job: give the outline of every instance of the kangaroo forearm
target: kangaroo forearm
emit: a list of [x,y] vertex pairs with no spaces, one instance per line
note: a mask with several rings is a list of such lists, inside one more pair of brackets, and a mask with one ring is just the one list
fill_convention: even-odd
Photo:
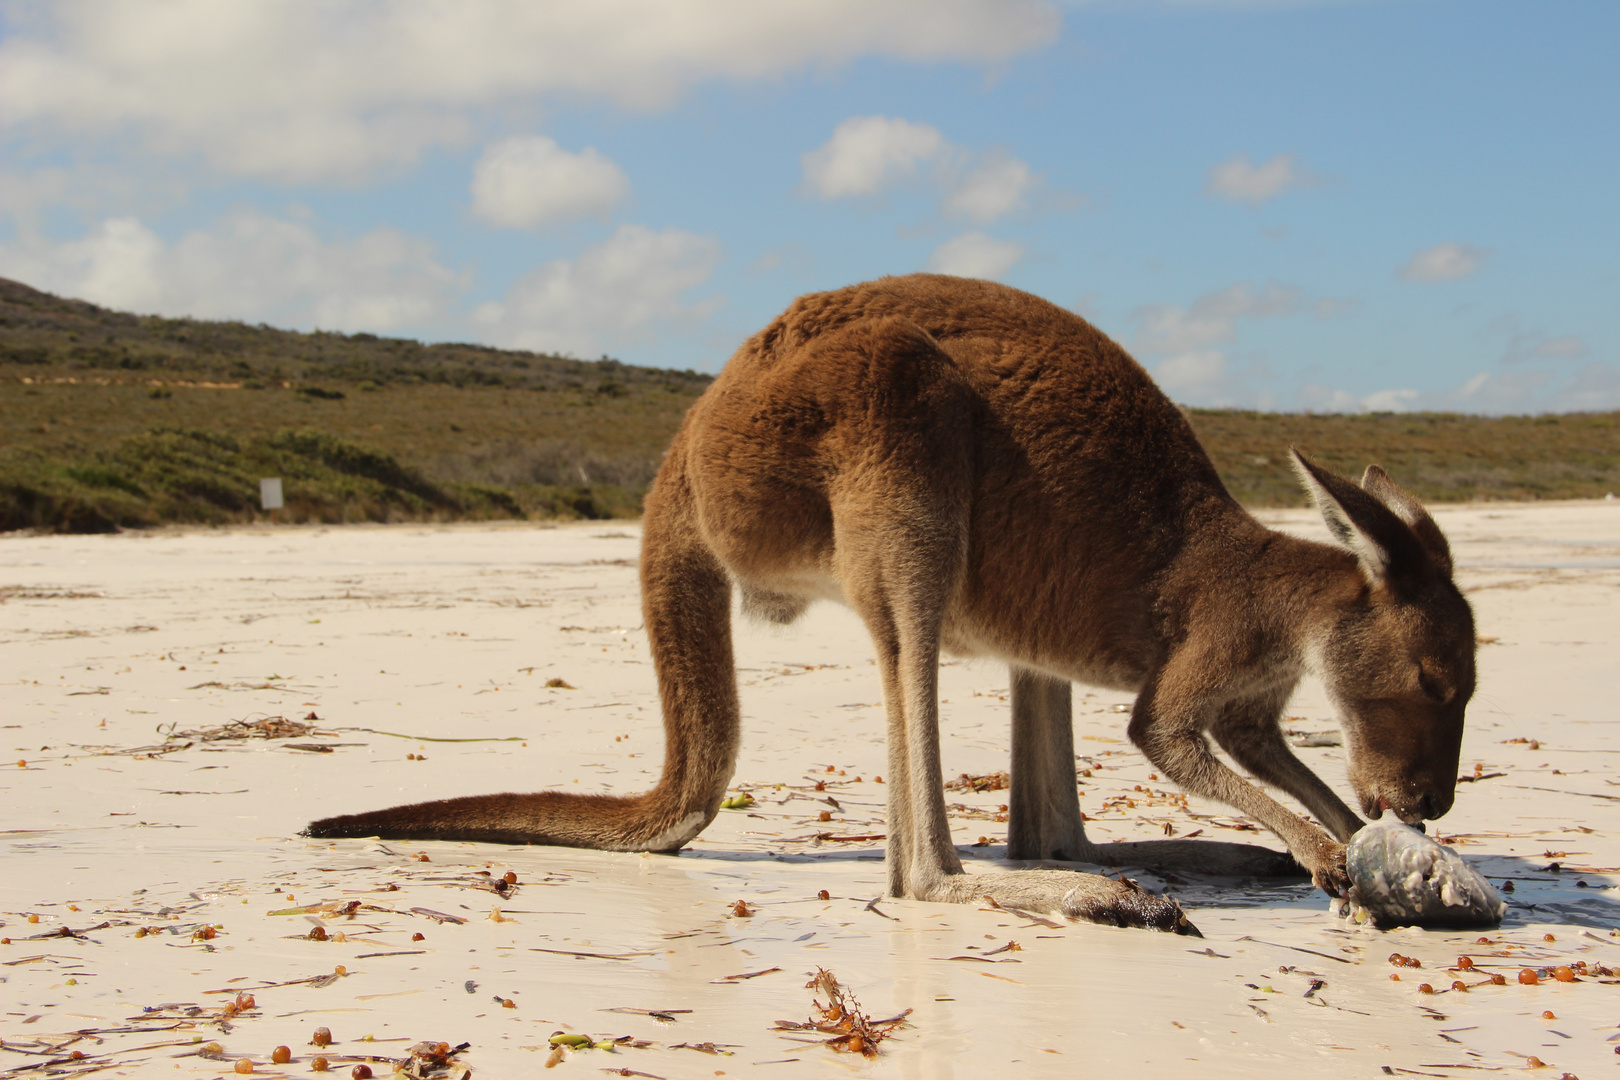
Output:
[[1228,738],[1221,742],[1234,761],[1257,779],[1294,797],[1322,822],[1340,841],[1346,842],[1363,823],[1324,781],[1293,754],[1276,729],[1272,727],[1265,737],[1256,742],[1246,742]]
[[1192,732],[1184,736],[1145,740],[1142,751],[1167,777],[1187,792],[1224,803],[1257,821],[1280,838],[1297,857],[1314,847],[1321,831],[1261,791],[1215,757],[1200,733]]
[[1308,769],[1293,785],[1278,785],[1300,801],[1340,842],[1347,842],[1364,823],[1327,784]]

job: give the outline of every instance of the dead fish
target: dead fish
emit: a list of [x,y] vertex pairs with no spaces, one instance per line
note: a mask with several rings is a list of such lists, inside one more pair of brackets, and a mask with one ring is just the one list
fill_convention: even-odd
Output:
[[1348,872],[1352,882],[1347,903],[1339,900],[1339,913],[1356,921],[1369,921],[1380,929],[1404,925],[1460,929],[1496,926],[1502,919],[1508,906],[1493,886],[1464,862],[1456,852],[1419,831],[1392,819],[1383,819],[1366,825],[1353,836],[1347,851]]

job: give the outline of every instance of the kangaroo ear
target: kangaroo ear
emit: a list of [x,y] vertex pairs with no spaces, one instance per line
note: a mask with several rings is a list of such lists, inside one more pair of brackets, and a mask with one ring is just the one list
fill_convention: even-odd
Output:
[[1295,448],[1290,448],[1294,464],[1302,484],[1311,495],[1334,537],[1355,554],[1369,583],[1379,586],[1392,577],[1418,573],[1429,560],[1414,531],[1393,511],[1377,498],[1348,481],[1316,465]]
[[1378,465],[1369,465],[1362,479],[1361,487],[1395,513],[1412,531],[1426,552],[1440,571],[1449,577],[1453,572],[1453,564],[1448,542],[1438,526],[1418,499],[1400,487]]

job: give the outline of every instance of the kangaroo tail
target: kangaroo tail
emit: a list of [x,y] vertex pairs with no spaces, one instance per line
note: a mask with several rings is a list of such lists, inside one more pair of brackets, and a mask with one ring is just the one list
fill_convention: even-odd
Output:
[[682,449],[678,438],[647,500],[641,562],[643,610],[657,674],[666,731],[666,752],[661,779],[651,791],[633,797],[550,792],[470,796],[323,819],[310,824],[304,834],[316,838],[377,836],[386,839],[431,839],[542,844],[627,851],[676,851],[696,836],[716,815],[735,766],[740,725],[730,627],[730,582],[723,566],[700,537]]

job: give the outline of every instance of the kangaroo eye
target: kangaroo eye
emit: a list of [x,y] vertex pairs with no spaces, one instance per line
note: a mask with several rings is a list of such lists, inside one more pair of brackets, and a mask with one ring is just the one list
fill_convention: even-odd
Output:
[[1420,688],[1426,697],[1438,703],[1443,703],[1449,700],[1452,695],[1451,688],[1426,671],[1420,666],[1418,672],[1418,680]]

